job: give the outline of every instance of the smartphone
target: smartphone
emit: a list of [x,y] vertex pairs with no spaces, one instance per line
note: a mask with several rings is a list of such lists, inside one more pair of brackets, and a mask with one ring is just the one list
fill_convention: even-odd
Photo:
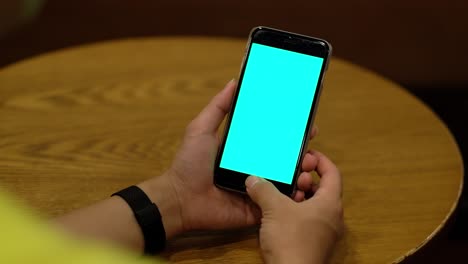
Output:
[[296,180],[301,170],[301,160],[307,149],[309,134],[317,107],[324,76],[332,50],[331,45],[325,40],[265,27],[256,27],[251,31],[232,104],[214,166],[214,184],[220,188],[245,193],[245,180],[250,174],[270,180],[283,194],[292,195],[295,190]]

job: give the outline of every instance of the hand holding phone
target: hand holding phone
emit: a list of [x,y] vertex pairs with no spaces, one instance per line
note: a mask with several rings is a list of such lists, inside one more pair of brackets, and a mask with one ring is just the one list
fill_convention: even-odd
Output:
[[221,143],[215,163],[214,174],[214,182],[218,187],[239,192],[245,193],[245,180],[250,174],[270,180],[283,194],[292,195],[295,190],[295,183],[300,171],[300,163],[307,149],[308,137],[317,107],[324,74],[326,70],[331,52],[331,46],[324,40],[264,27],[252,29],[231,110],[226,125],[225,133]]
[[[229,110],[236,87],[236,81],[231,81],[219,92],[187,126],[184,137],[171,165],[163,175],[149,179],[149,185],[154,186],[163,183],[167,200],[177,203],[175,214],[180,214],[180,219],[170,218],[169,224],[177,230],[172,235],[193,230],[222,229],[228,229],[251,226],[260,222],[261,213],[258,207],[249,199],[242,195],[220,189],[213,184],[214,161],[219,147],[218,129]],[[317,162],[309,152],[303,158],[301,166],[304,173],[300,175],[298,182],[298,190],[294,197],[294,201],[302,201],[306,195],[312,191],[312,179],[308,173],[315,169]],[[273,155],[273,153],[265,153],[265,155]],[[163,204],[157,204],[161,209]],[[167,231],[171,228],[165,225]]]

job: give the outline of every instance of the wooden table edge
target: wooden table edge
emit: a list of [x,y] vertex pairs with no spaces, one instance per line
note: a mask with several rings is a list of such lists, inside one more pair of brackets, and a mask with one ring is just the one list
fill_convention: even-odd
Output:
[[462,154],[456,140],[450,130],[447,126],[434,111],[421,100],[403,88],[402,90],[410,96],[414,97],[422,104],[429,109],[436,118],[441,122],[448,133],[452,142],[456,146],[458,155],[460,158],[460,176],[461,174],[460,181],[457,196],[450,209],[448,213],[443,220],[435,230],[430,234],[418,245],[399,258],[391,263],[400,263],[408,257],[412,255],[429,243],[446,225],[448,221],[452,218],[456,210],[460,200],[463,191],[464,181],[464,171],[465,171]]

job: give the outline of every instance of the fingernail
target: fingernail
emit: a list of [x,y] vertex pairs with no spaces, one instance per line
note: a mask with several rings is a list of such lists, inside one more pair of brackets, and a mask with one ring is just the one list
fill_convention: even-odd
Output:
[[262,178],[251,175],[252,176],[250,176],[246,179],[245,184],[247,188],[251,188],[256,184],[262,180]]
[[228,86],[232,84],[236,81],[235,78],[232,79],[225,85]]

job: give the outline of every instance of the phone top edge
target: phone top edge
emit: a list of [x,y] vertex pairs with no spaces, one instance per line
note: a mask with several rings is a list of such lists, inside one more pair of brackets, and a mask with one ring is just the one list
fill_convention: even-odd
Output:
[[253,37],[255,32],[259,30],[265,30],[287,34],[316,41],[319,41],[323,43],[325,48],[326,48],[328,53],[328,57],[331,57],[333,50],[331,43],[324,39],[298,33],[288,31],[274,28],[265,26],[258,26],[253,28],[252,28],[249,35],[249,42],[251,41]]

